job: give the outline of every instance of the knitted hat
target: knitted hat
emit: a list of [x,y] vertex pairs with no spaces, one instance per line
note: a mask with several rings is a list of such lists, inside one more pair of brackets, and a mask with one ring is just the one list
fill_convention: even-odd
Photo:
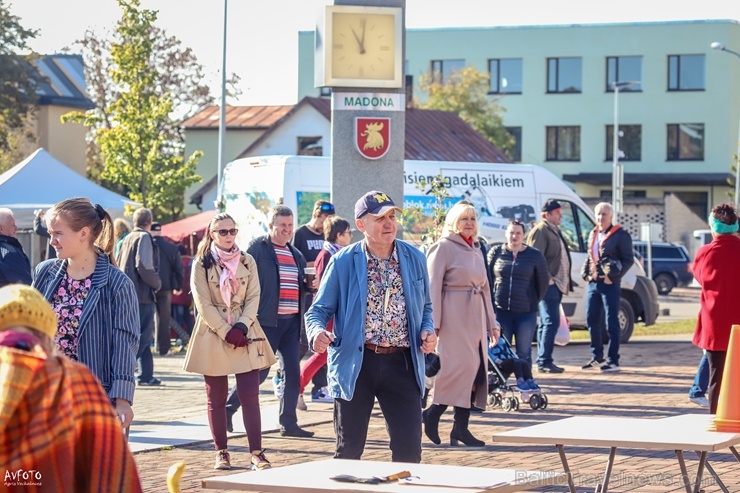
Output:
[[53,339],[57,331],[57,320],[56,315],[49,303],[37,289],[21,284],[12,284],[0,288],[0,332],[14,325],[25,326],[40,331]]

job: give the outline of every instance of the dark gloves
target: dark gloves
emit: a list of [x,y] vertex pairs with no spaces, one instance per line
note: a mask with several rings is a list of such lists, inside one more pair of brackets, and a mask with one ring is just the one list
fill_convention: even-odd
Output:
[[247,330],[243,323],[237,323],[230,329],[225,338],[226,342],[236,347],[243,347],[248,346],[249,342],[246,337]]

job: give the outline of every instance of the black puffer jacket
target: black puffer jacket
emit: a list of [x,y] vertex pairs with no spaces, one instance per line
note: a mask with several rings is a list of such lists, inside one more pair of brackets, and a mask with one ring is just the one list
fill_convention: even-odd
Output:
[[496,310],[504,310],[516,313],[524,313],[536,311],[539,302],[544,296],[548,287],[549,279],[549,274],[546,260],[540,251],[533,247],[528,247],[519,252],[516,256],[502,244],[491,249],[488,255],[489,271],[493,293],[493,300]]

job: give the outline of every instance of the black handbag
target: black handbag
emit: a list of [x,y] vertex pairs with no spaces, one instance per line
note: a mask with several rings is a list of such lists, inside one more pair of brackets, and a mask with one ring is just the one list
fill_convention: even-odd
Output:
[[435,353],[429,353],[425,355],[425,375],[430,378],[435,376],[439,371],[441,367],[439,355]]

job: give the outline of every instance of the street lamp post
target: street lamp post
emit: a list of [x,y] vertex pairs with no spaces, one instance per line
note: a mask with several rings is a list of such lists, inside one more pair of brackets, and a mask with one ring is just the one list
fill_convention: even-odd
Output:
[[227,38],[228,0],[224,0],[223,40],[221,78],[221,95],[218,140],[217,182],[216,184],[217,190],[216,209],[221,211],[223,204],[221,193],[221,186],[224,161],[225,145],[225,116],[226,112],[225,108],[226,102],[226,58]]
[[[735,190],[734,195],[736,208],[740,208],[740,119],[739,117],[738,128],[738,136],[735,172]],[[734,51],[729,49],[719,42],[714,42],[710,45],[712,49],[714,49],[732,54],[740,58],[740,53]]]
[[614,94],[614,110],[613,133],[613,147],[612,151],[613,157],[612,182],[612,206],[614,210],[614,214],[617,215],[623,212],[623,201],[624,173],[623,166],[619,161],[621,152],[619,146],[618,101],[618,96],[620,89],[640,83],[637,81],[616,81],[611,83]]

